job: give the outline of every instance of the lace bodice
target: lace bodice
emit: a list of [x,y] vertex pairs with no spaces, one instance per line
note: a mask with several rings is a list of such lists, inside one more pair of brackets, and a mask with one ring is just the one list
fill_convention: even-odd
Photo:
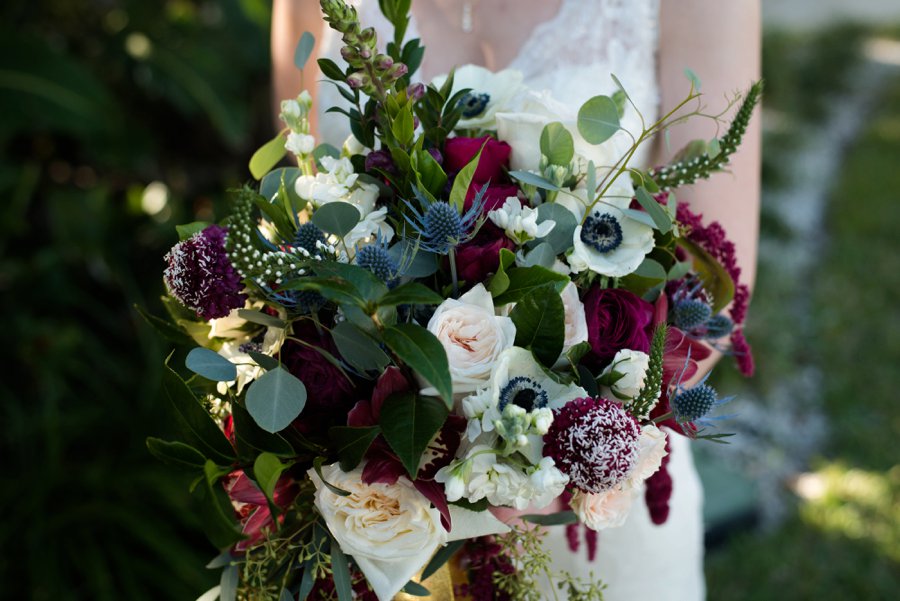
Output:
[[[616,89],[610,73],[618,77],[645,118],[653,118],[657,113],[658,95],[656,68],[658,0],[562,0],[558,13],[554,18],[537,26],[532,36],[508,67],[523,72],[525,85],[537,91],[549,90],[556,99],[563,102],[574,111],[586,100],[597,94],[612,94]],[[320,133],[324,140],[339,146],[348,133],[343,116],[321,112],[329,106],[343,104],[342,99],[331,84],[320,86]],[[374,0],[351,0],[358,10],[363,23],[375,27],[381,42],[390,38],[390,27]],[[339,62],[340,38],[328,29],[323,36],[320,54]],[[640,121],[634,110],[627,110],[622,126],[631,131],[640,131]],[[429,70],[426,39],[426,57],[417,75],[427,78],[437,74]],[[419,37],[416,21],[412,18],[406,38]]]

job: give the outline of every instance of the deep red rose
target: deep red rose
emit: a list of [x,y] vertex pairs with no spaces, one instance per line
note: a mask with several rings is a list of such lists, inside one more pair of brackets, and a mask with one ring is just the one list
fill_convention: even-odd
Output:
[[592,351],[589,356],[596,363],[596,367],[602,367],[608,364],[618,351],[625,349],[648,352],[652,338],[654,306],[628,291],[621,289],[603,289],[595,286],[583,299],[588,330],[588,338]]
[[516,246],[505,234],[491,222],[486,221],[474,239],[458,248],[456,252],[456,260],[459,277],[470,286],[484,281],[488,275],[495,272],[499,266],[499,251],[504,248],[514,251]]
[[[482,198],[483,205],[482,214],[487,214],[488,211],[496,209],[502,206],[508,197],[517,197],[518,193],[518,187],[511,184],[501,184],[499,185],[489,185],[486,190]],[[470,210],[477,192],[481,190],[481,186],[470,186],[464,204],[464,210]]]
[[478,138],[456,137],[446,140],[443,153],[444,159],[444,167],[447,172],[458,172],[475,157],[479,150],[484,146],[473,179],[474,184],[484,184],[490,181],[497,182],[503,175],[503,168],[508,166],[511,148],[507,143],[499,141],[489,136]]
[[304,383],[308,394],[308,406],[299,421],[307,421],[309,409],[321,409],[332,413],[339,409],[348,410],[355,399],[357,392],[353,383],[319,351],[315,347],[320,348],[334,356],[338,355],[337,350],[328,334],[318,332],[312,324],[295,324],[295,336],[309,344],[303,344],[290,340],[286,341],[280,350],[280,358],[285,368]]

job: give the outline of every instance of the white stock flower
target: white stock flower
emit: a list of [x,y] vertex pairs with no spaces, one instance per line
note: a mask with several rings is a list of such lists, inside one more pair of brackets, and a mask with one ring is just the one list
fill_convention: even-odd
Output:
[[319,159],[325,171],[312,175],[302,175],[296,179],[295,188],[298,196],[318,206],[332,202],[339,201],[347,202],[357,207],[363,219],[375,209],[375,204],[380,193],[376,185],[358,181],[358,174],[354,173],[352,164],[348,158],[335,158],[326,156]]
[[448,541],[448,534],[441,525],[440,514],[406,477],[400,477],[395,485],[379,483],[368,485],[362,482],[362,466],[345,474],[336,463],[322,468],[323,477],[331,484],[351,493],[347,496],[337,495],[324,485],[321,478],[312,469],[307,473],[316,486],[315,505],[343,552],[352,556],[380,600],[386,601],[392,598],[429,560],[438,547]]
[[[625,401],[625,405],[636,397],[643,387],[649,367],[649,355],[643,352],[629,349],[622,349],[616,353],[610,365],[605,368],[600,377],[609,375],[614,372],[621,376],[608,387],[601,387],[601,396]],[[659,398],[659,390],[655,397]]]
[[561,293],[565,316],[564,344],[562,352],[555,366],[560,367],[567,363],[566,354],[572,347],[588,340],[588,332],[585,309],[579,297],[577,287],[573,282],[569,282]]
[[[472,106],[471,110],[473,114],[461,118],[457,127],[465,129],[495,129],[495,116],[498,112],[509,110],[510,104],[518,94],[524,90],[522,72],[510,69],[494,72],[478,65],[465,65],[455,69],[451,95],[462,89],[470,89],[471,96],[467,98]],[[432,80],[432,84],[439,89],[446,81],[448,75],[439,75]]]
[[342,154],[345,156],[351,156],[363,154],[368,154],[368,149],[352,134],[350,134],[343,143],[342,148]]
[[573,234],[573,249],[567,260],[574,273],[590,270],[601,275],[613,277],[622,277],[635,271],[654,246],[653,231],[651,227],[627,216],[620,209],[606,204],[598,203],[583,224],[576,227]]
[[[496,316],[492,296],[480,283],[458,299],[448,299],[439,305],[426,327],[443,345],[447,355],[454,394],[471,392],[485,385],[498,356],[513,345],[515,337],[515,327],[510,317]],[[424,395],[437,393],[432,387],[423,391]]]
[[351,255],[348,259],[352,259],[357,247],[362,247],[372,243],[380,239],[388,242],[393,239],[394,234],[394,230],[391,225],[387,222],[387,207],[383,207],[373,211],[364,216],[362,220],[344,237],[344,242]]
[[530,493],[529,505],[536,509],[541,509],[547,506],[561,495],[569,481],[569,477],[557,468],[552,458],[544,456],[529,477]]
[[598,531],[608,528],[613,528],[623,526],[634,503],[642,490],[637,487],[615,487],[609,490],[599,493],[585,493],[577,490],[570,501],[570,506],[580,521],[593,530]]
[[506,235],[519,246],[531,240],[544,237],[552,231],[555,226],[555,220],[546,220],[539,224],[537,223],[538,211],[532,208],[523,206],[515,196],[506,199],[502,207],[489,211],[488,216],[493,223],[505,231]]
[[301,133],[297,133],[292,131],[288,135],[287,139],[285,143],[285,148],[290,152],[298,156],[303,156],[311,154],[315,148],[315,139],[312,135]]

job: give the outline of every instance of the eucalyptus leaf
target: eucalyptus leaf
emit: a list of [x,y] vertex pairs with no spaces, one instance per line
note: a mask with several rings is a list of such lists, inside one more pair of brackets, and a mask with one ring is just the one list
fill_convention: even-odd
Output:
[[301,381],[284,369],[280,368],[267,372],[251,384],[247,392],[245,404],[248,411],[258,425],[267,432],[274,433],[286,428],[302,411],[305,405],[307,396],[306,388]]
[[239,568],[235,565],[231,565],[223,569],[220,580],[220,601],[236,601],[237,597],[237,589],[239,581]]
[[677,280],[686,276],[690,271],[692,267],[692,263],[689,261],[682,261],[674,264],[669,270],[667,277],[668,280]]
[[188,354],[185,360],[185,366],[192,371],[203,377],[216,382],[225,382],[234,381],[237,377],[237,371],[236,366],[227,359],[215,352],[206,348],[198,347],[191,350]]
[[294,63],[297,68],[302,71],[313,51],[315,43],[315,38],[309,31],[304,31],[295,49],[294,58]]
[[540,139],[540,148],[542,155],[546,157],[551,165],[568,166],[574,157],[574,141],[572,135],[561,122],[552,122],[543,127]]
[[560,191],[560,188],[542,176],[526,171],[510,171],[509,175],[522,183],[534,186],[541,189],[553,191]]
[[524,258],[523,266],[529,267],[534,266],[540,266],[548,269],[552,268],[556,260],[556,253],[551,245],[546,242],[541,242],[527,253]]
[[273,328],[282,329],[286,328],[286,323],[277,317],[256,310],[246,309],[238,309],[238,317],[246,321],[260,325]]
[[693,92],[699,92],[701,88],[701,81],[694,71],[689,68],[685,68],[684,73],[685,75],[691,83],[693,88]]
[[624,215],[649,227],[656,228],[656,224],[651,216],[646,212],[635,209],[626,208],[620,210]]
[[286,154],[286,150],[285,146],[286,140],[285,136],[280,134],[271,140],[258,149],[252,156],[249,163],[249,169],[253,177],[259,181],[262,177],[277,165]]
[[577,113],[577,127],[579,132],[588,143],[597,145],[603,143],[614,135],[620,128],[617,104],[607,96],[595,96],[584,103]]
[[361,427],[337,426],[329,429],[329,437],[336,446],[336,453],[339,459],[341,470],[348,473],[357,467],[371,444],[382,430],[377,426]]
[[633,273],[641,277],[654,280],[665,281],[667,278],[667,273],[664,267],[658,262],[648,257],[643,260],[643,261]]
[[421,458],[435,434],[440,430],[448,415],[448,407],[439,399],[408,392],[391,394],[382,404],[379,421],[383,436],[403,465],[411,479],[415,479]]
[[303,571],[303,575],[301,579],[300,587],[298,593],[298,601],[306,601],[315,583],[313,560],[311,558],[304,563]]
[[559,291],[551,284],[546,284],[533,290],[525,297],[519,300],[511,312],[510,317],[516,326],[515,346],[530,349],[537,359],[546,366],[551,367],[562,353],[565,335],[565,311]]
[[235,558],[231,553],[230,549],[226,549],[204,566],[208,569],[215,569],[222,568],[229,565]]
[[[563,206],[555,203],[545,203],[537,207],[538,216],[537,223],[539,224],[551,219],[555,223],[554,227],[545,237],[540,240],[551,245],[555,255],[564,253],[573,245],[573,234],[578,222],[573,213]],[[536,246],[533,240],[531,246]]]
[[403,275],[413,278],[423,278],[433,275],[438,269],[438,257],[433,253],[421,249],[416,242],[407,239],[403,239],[389,248],[388,253],[398,264]]
[[312,217],[312,222],[324,232],[343,238],[347,234],[360,222],[361,218],[360,211],[353,205],[347,202],[339,201],[333,201],[325,204],[317,208]]
[[390,363],[390,359],[371,336],[355,325],[346,321],[337,324],[331,331],[332,338],[342,358],[359,371],[364,372],[373,371],[377,372],[381,371]]
[[636,188],[636,198],[641,206],[649,215],[653,221],[657,229],[664,234],[671,231],[673,224],[671,218],[663,207],[643,187]]
[[280,363],[278,359],[260,352],[250,350],[246,352],[258,366],[268,371],[279,367]]
[[453,406],[452,388],[446,351],[438,339],[426,329],[415,324],[398,324],[384,329],[383,335],[384,340],[387,345],[400,359],[421,376],[432,386],[436,389],[448,408]]
[[295,598],[287,588],[283,588],[280,593],[279,597],[279,601],[295,601]]
[[335,590],[339,601],[353,601],[353,594],[348,559],[341,549],[337,541],[332,539],[331,546],[332,573]]

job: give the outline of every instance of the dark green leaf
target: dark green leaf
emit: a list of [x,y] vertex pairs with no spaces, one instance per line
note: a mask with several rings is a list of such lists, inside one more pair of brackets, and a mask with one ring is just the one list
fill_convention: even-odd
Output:
[[453,402],[451,381],[447,356],[443,346],[433,334],[423,327],[413,324],[398,324],[384,330],[383,335],[385,343],[399,358],[435,388],[448,407],[452,407]]
[[449,200],[449,204],[455,207],[460,214],[463,212],[465,199],[475,174],[481,155],[484,144],[470,161],[460,170],[455,179],[452,186]]
[[734,297],[735,285],[729,274],[720,263],[701,247],[686,238],[679,238],[677,243],[691,255],[694,268],[702,281],[704,289],[713,296],[713,312],[717,313],[726,307]]
[[331,545],[331,553],[333,577],[335,590],[339,601],[352,601],[353,595],[349,566],[347,558],[336,540],[332,540]]
[[333,340],[342,358],[361,372],[375,371],[381,371],[390,363],[390,359],[371,336],[347,320],[336,325],[331,332]]
[[649,215],[652,219],[656,228],[665,234],[672,229],[672,221],[670,217],[663,207],[642,187],[636,188],[636,198],[641,206]]
[[349,496],[351,493],[334,486],[325,479],[322,473],[321,468],[326,458],[319,455],[314,461],[314,469],[316,473],[322,481],[325,486],[333,493],[339,496]]
[[237,377],[237,370],[235,365],[228,360],[217,353],[207,348],[198,347],[191,350],[188,354],[185,360],[185,366],[192,371],[203,377],[216,382],[225,382],[234,381]]
[[520,517],[521,520],[544,526],[548,526],[572,524],[577,523],[577,517],[573,511],[563,511],[558,513],[548,514],[527,514]]
[[286,152],[285,145],[286,139],[283,135],[279,134],[256,151],[252,156],[249,163],[249,169],[252,175],[255,179],[259,180],[276,165],[285,156]]
[[415,479],[422,455],[436,433],[440,430],[448,414],[448,407],[437,398],[419,395],[409,392],[392,394],[384,402],[381,409],[379,421],[385,439],[403,464],[411,479]]
[[411,580],[403,587],[402,591],[407,594],[412,596],[419,597],[425,597],[430,595],[430,591],[422,585],[416,582]]
[[499,252],[499,265],[497,270],[490,280],[488,285],[488,289],[494,297],[501,295],[508,289],[510,282],[506,269],[515,263],[515,254],[503,247]]
[[[202,483],[194,489],[193,494],[195,499],[200,503],[201,509],[195,513],[200,519],[204,531],[212,543],[219,548],[229,547],[244,538],[234,517],[234,511],[229,498],[223,487],[211,482],[209,478],[202,478]],[[219,468],[212,464],[213,471]]]
[[429,288],[420,283],[414,282],[408,282],[397,287],[391,290],[376,302],[381,306],[393,306],[403,304],[437,305],[443,302],[444,298]]
[[589,396],[595,397],[599,395],[599,390],[597,386],[595,378],[588,368],[583,365],[578,365],[577,368],[579,385],[586,390]]
[[574,142],[571,134],[561,122],[551,122],[543,128],[540,138],[540,148],[541,152],[548,160],[550,164],[568,167],[574,156]]
[[273,502],[273,495],[278,480],[283,472],[291,464],[282,464],[279,458],[270,453],[264,452],[257,457],[254,463],[253,470],[254,478],[269,502]]
[[365,308],[368,303],[357,288],[345,280],[334,277],[316,277],[310,276],[301,278],[289,282],[283,285],[279,290],[309,290],[318,292],[327,299],[340,304],[347,304]]
[[182,328],[163,319],[147,313],[141,306],[134,305],[135,309],[148,324],[168,341],[183,346],[191,345],[195,344],[194,339],[185,332]]
[[591,349],[590,342],[580,342],[569,349],[566,353],[566,358],[573,367],[576,367],[579,362]]
[[362,297],[367,301],[374,302],[388,292],[387,286],[370,271],[358,266],[335,262],[328,263],[319,263],[315,268],[317,275],[336,277],[352,284]]
[[548,367],[554,364],[562,352],[565,334],[565,320],[564,307],[559,292],[551,285],[545,285],[534,290],[518,302],[510,314],[510,317],[516,325],[516,336],[515,345],[524,348],[529,348],[538,360]]
[[526,171],[510,171],[509,175],[522,183],[531,185],[541,189],[553,191],[560,191],[560,188],[545,178],[533,173]]
[[267,372],[251,384],[247,392],[245,404],[248,411],[258,425],[264,430],[271,433],[277,432],[288,426],[302,411],[305,405],[307,394],[305,386],[301,381],[284,369],[280,368]]
[[584,103],[578,112],[577,121],[577,127],[582,137],[590,144],[601,144],[613,136],[620,128],[618,109],[615,102],[607,96],[595,96]]
[[179,236],[179,240],[184,240],[189,238],[195,234],[200,232],[210,225],[210,222],[200,221],[196,221],[186,224],[180,225],[176,225],[176,231]]
[[495,305],[501,305],[513,302],[517,302],[529,295],[535,290],[551,282],[559,293],[570,280],[567,276],[555,272],[540,266],[532,266],[530,267],[520,267],[512,269],[508,272],[509,285],[506,291],[494,299]]
[[315,42],[314,36],[306,30],[302,35],[296,47],[294,55],[294,64],[298,69],[303,70],[314,48]]
[[347,202],[339,201],[335,201],[323,205],[316,209],[312,217],[312,222],[323,231],[342,238],[354,228],[360,221],[361,215],[358,209],[353,205]]
[[158,459],[168,464],[190,469],[202,468],[206,461],[206,457],[198,450],[186,444],[175,441],[165,441],[161,439],[152,437],[147,437],[146,442],[148,450]]
[[232,404],[232,411],[234,431],[238,448],[244,455],[255,456],[260,452],[268,452],[281,457],[294,457],[296,453],[290,443],[279,435],[267,432],[259,427],[244,407],[239,404]]
[[426,580],[438,570],[465,544],[466,540],[457,540],[450,542],[438,550],[423,570],[421,577],[422,581]]
[[333,80],[344,82],[345,78],[345,75],[342,69],[332,60],[325,58],[319,58],[317,62],[322,73],[326,77]]
[[438,263],[437,256],[433,253],[421,249],[415,240],[413,241],[404,239],[393,245],[388,251],[390,256],[396,261],[400,268],[403,275],[414,278],[420,278],[427,277],[434,274],[438,268]]
[[337,426],[329,429],[329,436],[335,445],[341,468],[344,472],[350,472],[358,466],[369,447],[381,431],[378,426],[362,427],[355,427]]
[[398,115],[393,120],[391,126],[391,131],[401,146],[408,147],[412,142],[414,134],[414,122],[412,112],[412,105],[408,104],[406,108],[401,109]]
[[270,370],[278,368],[280,364],[278,359],[260,352],[252,351],[248,351],[247,353],[258,366],[266,370]]
[[201,444],[204,455],[211,456],[229,462],[234,460],[234,450],[222,432],[179,375],[170,368],[167,361],[163,376],[163,388],[173,407],[180,422],[195,441]]

